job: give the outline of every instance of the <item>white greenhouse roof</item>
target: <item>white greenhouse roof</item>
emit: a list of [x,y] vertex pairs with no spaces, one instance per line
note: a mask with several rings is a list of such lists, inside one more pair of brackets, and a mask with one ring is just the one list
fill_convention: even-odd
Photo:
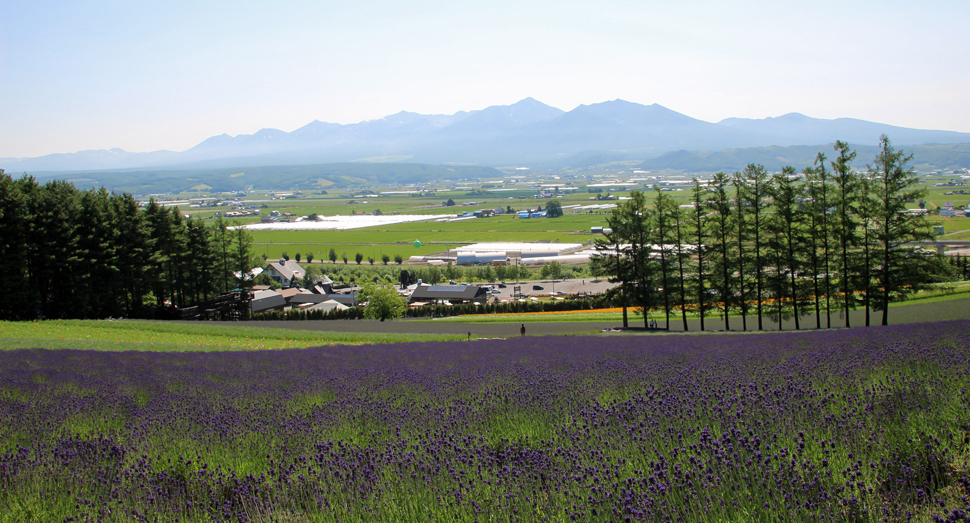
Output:
[[384,215],[376,216],[368,215],[319,217],[316,221],[308,220],[297,222],[279,222],[247,224],[241,227],[248,230],[343,230],[387,225],[412,222],[427,221],[445,218],[449,218],[454,215]]
[[552,251],[561,252],[567,250],[580,248],[584,244],[574,243],[535,243],[513,242],[483,242],[459,247],[452,250],[452,252],[468,253],[469,252],[498,252],[519,251],[523,252],[538,251]]

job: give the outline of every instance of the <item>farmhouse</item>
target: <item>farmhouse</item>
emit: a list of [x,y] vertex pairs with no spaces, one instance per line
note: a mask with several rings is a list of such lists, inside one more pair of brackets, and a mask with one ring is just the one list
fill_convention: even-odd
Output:
[[446,302],[451,304],[474,303],[484,304],[488,300],[489,295],[485,288],[475,285],[469,285],[463,284],[459,285],[418,285],[411,294],[410,303],[421,302]]
[[274,280],[284,286],[290,286],[294,278],[302,279],[305,275],[305,270],[294,261],[281,259],[279,262],[275,262],[266,267],[267,274]]

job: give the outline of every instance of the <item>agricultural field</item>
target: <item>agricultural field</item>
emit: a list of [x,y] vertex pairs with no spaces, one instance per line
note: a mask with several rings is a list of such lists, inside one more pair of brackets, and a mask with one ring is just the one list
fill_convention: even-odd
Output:
[[[265,254],[269,258],[277,258],[284,250],[292,257],[294,252],[313,252],[315,259],[324,259],[333,247],[339,256],[345,251],[352,261],[356,252],[380,260],[381,255],[401,255],[405,260],[414,255],[429,255],[470,243],[496,241],[537,241],[571,243],[586,243],[595,237],[588,233],[592,225],[605,225],[605,215],[568,215],[553,219],[519,219],[507,215],[457,222],[423,222],[389,225],[372,228],[345,230],[293,231],[251,231],[254,252],[259,255]],[[415,239],[423,243],[418,249],[413,246]]]
[[970,218],[961,215],[954,217],[931,216],[927,218],[931,225],[942,225],[944,228],[944,234],[939,238],[944,240],[965,241],[970,240]]
[[208,353],[31,349],[0,351],[0,515],[0,521],[711,521],[966,521],[970,506],[970,320],[928,324],[789,334],[633,337],[548,337]]
[[[490,241],[546,241],[575,242],[589,239],[589,227],[606,225],[607,210],[573,215],[567,208],[566,216],[554,219],[520,220],[509,215],[453,223],[420,222],[342,231],[253,231],[255,253],[275,258],[283,253],[312,252],[317,259],[332,247],[351,258],[357,252],[377,260],[386,253],[389,257],[433,254],[462,244]],[[374,197],[364,195],[402,191],[401,187],[388,186],[352,191],[333,189],[326,195],[307,194],[306,198],[270,200],[266,194],[253,195],[247,199],[266,207],[260,210],[264,216],[274,210],[303,217],[315,213],[323,215],[348,215],[354,212],[371,212],[379,209],[383,214],[445,214],[508,206],[520,210],[547,204],[548,199],[535,199],[536,190],[530,190],[526,184],[504,185],[497,191],[483,187],[486,183],[468,182],[469,190],[449,190],[442,183],[433,197],[390,194]],[[953,176],[923,175],[927,207],[933,211],[946,200],[958,206],[970,204],[970,195],[944,194],[964,189],[960,187],[935,187],[935,183],[960,179]],[[944,238],[955,240],[970,240],[970,219],[960,216],[953,218],[929,216],[930,225],[943,225],[946,232]],[[617,203],[589,201],[595,194],[586,191],[586,185],[600,180],[594,178],[579,177],[560,181],[565,185],[578,186],[581,190],[556,198],[564,205],[600,203]],[[690,203],[690,190],[667,192],[677,203]],[[188,209],[189,213],[209,218],[220,208]],[[629,196],[629,186],[611,192],[604,188],[602,195]],[[418,250],[407,249],[417,238],[426,244]],[[259,222],[256,216],[238,219],[243,224]],[[441,203],[449,199],[455,200],[456,206],[444,207]],[[713,173],[689,173],[704,180]],[[530,183],[547,184],[550,180],[537,178]],[[630,176],[613,173],[608,178],[621,179]],[[684,176],[682,172],[672,171],[665,174]],[[465,207],[462,203],[476,203]]]

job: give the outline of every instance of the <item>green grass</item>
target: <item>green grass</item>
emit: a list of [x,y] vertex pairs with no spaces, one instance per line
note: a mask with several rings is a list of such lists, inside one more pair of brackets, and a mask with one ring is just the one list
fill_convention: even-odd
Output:
[[[562,312],[560,313],[534,313],[475,315],[458,316],[434,320],[438,321],[464,323],[560,323],[583,322],[622,322],[622,312]],[[964,300],[970,297],[970,282],[950,282],[932,286],[928,289],[910,296],[907,300],[890,304],[890,310],[900,307],[923,305],[920,309],[926,317],[919,321],[929,321],[948,319],[946,306],[939,305],[956,300]],[[631,307],[627,317],[632,324],[638,324],[643,318]],[[808,308],[802,318],[803,323],[813,321],[814,309]],[[652,310],[650,317],[662,323],[662,310]],[[671,322],[676,324],[681,318],[679,309],[671,312]],[[706,315],[710,319],[719,317],[718,311],[711,311]],[[686,317],[690,320],[698,319],[699,315],[695,313],[688,313]],[[741,321],[736,312],[732,312],[732,321]],[[878,318],[880,313],[874,311],[874,318]],[[749,313],[749,323],[755,314]],[[891,318],[895,324],[897,318],[891,314]],[[834,316],[838,316],[838,311],[833,311]]]
[[59,349],[77,349],[111,351],[237,351],[281,349],[340,344],[394,343],[413,341],[439,341],[464,339],[457,335],[421,334],[345,333],[217,325],[204,322],[162,322],[131,320],[56,320],[35,322],[0,322],[0,350],[32,348]]
[[[559,323],[600,321],[607,322],[622,320],[622,313],[608,312],[592,312],[574,313],[565,312],[561,313],[541,313],[498,314],[459,316],[437,319],[432,321],[439,322],[478,323],[546,323],[550,322]],[[628,316],[632,320],[641,317],[634,314],[632,307]]]
[[258,255],[266,255],[269,262],[278,259],[285,251],[293,260],[296,253],[301,253],[301,262],[305,263],[308,254],[312,254],[315,261],[329,261],[329,252],[332,247],[336,251],[338,258],[337,264],[343,264],[342,255],[346,255],[348,259],[348,265],[356,265],[355,256],[358,252],[365,257],[361,265],[369,265],[367,259],[371,257],[375,259],[375,265],[382,265],[382,256],[387,254],[391,259],[390,264],[394,264],[394,257],[399,254],[405,262],[411,256],[417,256],[429,255],[457,247],[457,244],[424,244],[419,248],[415,248],[412,243],[400,244],[358,244],[318,243],[286,243],[269,241],[267,242],[255,242],[252,247],[254,252]]

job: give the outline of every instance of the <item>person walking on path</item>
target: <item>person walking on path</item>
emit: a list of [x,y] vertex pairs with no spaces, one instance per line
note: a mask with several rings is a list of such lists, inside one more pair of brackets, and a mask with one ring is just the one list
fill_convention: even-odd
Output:
[[526,330],[526,329],[523,322],[523,324],[521,324],[520,333],[521,336],[525,336]]

